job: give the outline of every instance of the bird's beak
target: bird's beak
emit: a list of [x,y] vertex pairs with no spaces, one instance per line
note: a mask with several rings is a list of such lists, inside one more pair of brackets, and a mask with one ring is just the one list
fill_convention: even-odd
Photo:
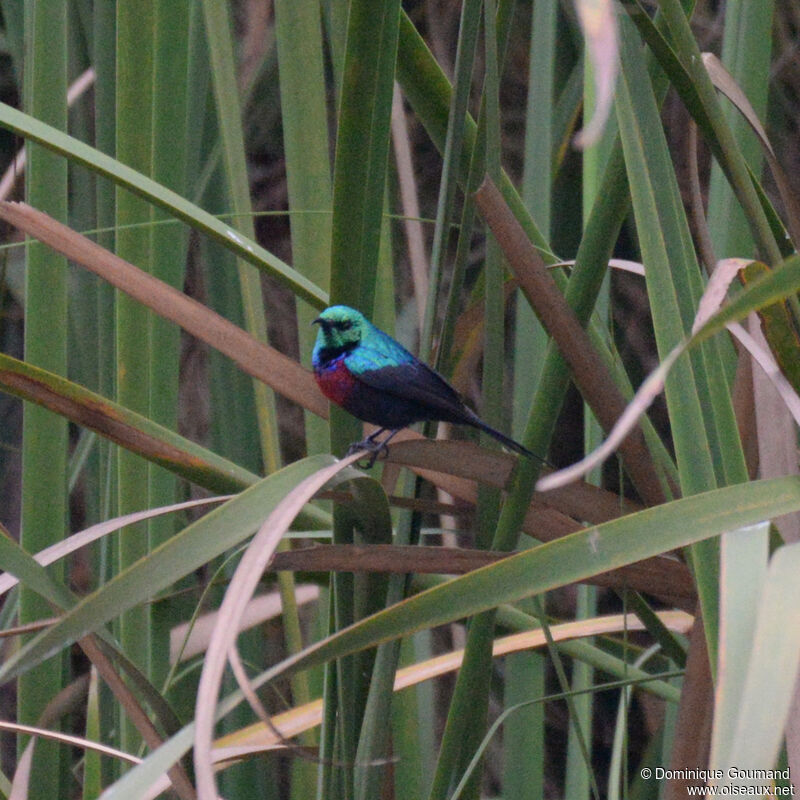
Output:
[[311,324],[313,325],[316,324],[323,324],[324,320],[323,321],[322,317],[319,317],[314,320],[313,320]]

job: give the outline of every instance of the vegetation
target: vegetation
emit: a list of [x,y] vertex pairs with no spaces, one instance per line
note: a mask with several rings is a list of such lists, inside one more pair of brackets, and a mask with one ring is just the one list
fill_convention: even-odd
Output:
[[[0,797],[138,800],[170,791],[179,798],[628,798],[684,797],[686,782],[787,786],[800,754],[794,698],[800,655],[800,479],[797,475],[800,219],[791,165],[798,159],[797,5],[737,0],[410,3],[187,0],[2,0],[1,216],[5,224],[0,277],[0,623],[3,632]],[[545,464],[504,452],[493,439],[444,426],[400,433],[371,471],[344,452],[364,434],[360,423],[324,401],[308,368],[317,314],[337,302],[356,307],[444,374],[489,423],[542,456]],[[594,453],[570,474],[556,471]]]

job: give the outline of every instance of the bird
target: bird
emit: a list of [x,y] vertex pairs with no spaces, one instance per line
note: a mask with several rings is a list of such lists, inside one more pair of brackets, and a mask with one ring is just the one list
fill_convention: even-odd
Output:
[[[413,355],[397,341],[374,325],[359,310],[343,305],[335,305],[327,308],[313,321],[319,328],[312,354],[314,376],[321,391],[328,399],[359,419],[378,426],[378,430],[362,441],[351,445],[348,454],[364,449],[372,455],[367,465],[371,467],[379,455],[387,451],[386,444],[398,431],[416,422],[439,421],[465,425],[484,431],[508,448],[529,458],[538,459],[536,455],[519,443],[490,426],[468,407],[455,389],[437,372]],[[389,430],[389,435],[380,442],[377,437]]]

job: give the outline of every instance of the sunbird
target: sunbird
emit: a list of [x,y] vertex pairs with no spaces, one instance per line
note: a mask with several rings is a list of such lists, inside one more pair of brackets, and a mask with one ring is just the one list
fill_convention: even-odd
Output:
[[[397,432],[415,422],[440,421],[468,425],[486,432],[511,450],[531,458],[537,458],[532,452],[484,422],[467,406],[454,388],[439,374],[408,351],[390,336],[376,327],[359,311],[342,304],[326,308],[314,322],[320,326],[313,351],[312,362],[316,381],[325,396],[358,419],[380,427],[362,442],[350,446],[349,453],[365,448],[371,453],[370,466]],[[377,438],[386,431],[391,432],[382,442]]]

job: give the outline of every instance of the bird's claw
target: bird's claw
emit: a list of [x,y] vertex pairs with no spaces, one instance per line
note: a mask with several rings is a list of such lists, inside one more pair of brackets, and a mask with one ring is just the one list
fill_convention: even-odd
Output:
[[370,469],[379,458],[388,456],[388,448],[385,442],[381,441],[375,441],[373,438],[369,437],[360,442],[351,444],[348,448],[346,455],[349,456],[360,451],[367,451],[368,455],[366,462],[357,462],[358,465],[364,469]]

